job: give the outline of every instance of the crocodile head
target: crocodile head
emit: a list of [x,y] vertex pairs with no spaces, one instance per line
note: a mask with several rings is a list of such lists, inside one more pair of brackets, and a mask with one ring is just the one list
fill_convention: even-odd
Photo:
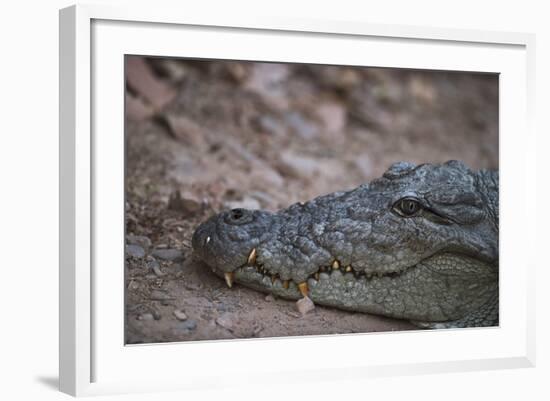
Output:
[[231,286],[234,280],[247,286],[288,298],[309,296],[315,303],[419,321],[447,323],[451,326],[496,325],[498,310],[498,173],[472,171],[460,162],[452,161],[441,165],[426,164],[417,166],[402,162],[392,165],[381,178],[350,191],[321,196],[309,202],[293,205],[276,213],[237,209],[216,215],[198,227],[193,237],[193,251]]

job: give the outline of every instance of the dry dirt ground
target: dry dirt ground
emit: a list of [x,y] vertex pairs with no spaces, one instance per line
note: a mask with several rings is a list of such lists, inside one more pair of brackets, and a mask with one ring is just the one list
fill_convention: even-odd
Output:
[[211,215],[224,209],[239,207],[275,210],[337,190],[350,189],[381,175],[392,162],[404,160],[419,163],[460,159],[473,168],[498,168],[498,76],[482,74],[266,63],[145,58],[133,56],[126,59],[126,261],[125,265],[126,323],[126,344],[138,343],[390,331],[415,329],[408,322],[359,313],[352,313],[319,306],[305,315],[299,313],[294,302],[275,298],[237,285],[231,290],[204,265],[193,259],[190,240],[195,227]]

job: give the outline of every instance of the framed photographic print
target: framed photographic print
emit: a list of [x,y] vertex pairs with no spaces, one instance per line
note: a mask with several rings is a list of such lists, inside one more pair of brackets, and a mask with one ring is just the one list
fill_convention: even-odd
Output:
[[[74,395],[236,386],[235,376],[244,374],[256,383],[345,377],[360,378],[380,375],[532,366],[534,356],[532,263],[529,259],[531,211],[527,203],[535,188],[529,173],[534,140],[529,127],[533,81],[533,39],[531,35],[319,21],[230,18],[136,9],[77,6],[60,11],[61,247],[60,278],[60,388]],[[300,355],[296,364],[288,365],[288,355]],[[258,365],[258,354],[270,363]]]

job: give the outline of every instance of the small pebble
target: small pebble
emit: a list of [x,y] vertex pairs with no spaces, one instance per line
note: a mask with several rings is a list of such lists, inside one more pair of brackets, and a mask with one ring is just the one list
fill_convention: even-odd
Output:
[[187,320],[188,317],[187,316],[184,312],[178,309],[175,309],[173,313],[176,318],[181,321],[183,321]]
[[133,280],[131,280],[128,285],[128,290],[135,290],[139,288],[139,283]]
[[194,214],[200,211],[202,207],[200,200],[195,195],[188,193],[181,194],[180,191],[174,191],[170,196],[168,203],[168,209],[177,211],[186,215]]
[[229,309],[227,305],[223,303],[220,303],[215,305],[217,311],[222,312],[227,312]]
[[180,329],[191,331],[196,329],[197,325],[197,323],[196,321],[192,319],[189,319],[185,321],[180,323],[179,323],[177,327]]
[[261,324],[257,324],[257,326],[256,324],[253,331],[253,335],[256,336],[263,330],[264,330],[264,328]]
[[268,294],[264,299],[265,299],[265,301],[271,302],[275,300],[275,298],[272,294]]
[[154,256],[160,259],[168,261],[175,261],[180,260],[184,257],[181,251],[176,249],[156,249],[152,252],[153,256]]
[[150,248],[152,244],[150,239],[149,238],[145,236],[141,236],[130,234],[126,236],[127,243],[130,245],[138,245],[145,249],[146,249]]
[[159,262],[153,257],[152,256],[148,256],[147,261],[147,268],[153,271],[156,276],[161,277],[165,276],[167,274],[163,272],[162,273]]
[[305,298],[302,298],[296,302],[296,306],[298,310],[301,314],[303,316],[309,312],[313,310],[314,310],[315,306],[312,300],[308,297],[303,297]]
[[159,301],[170,300],[174,300],[175,298],[170,296],[164,292],[158,290],[154,290],[151,292],[150,299],[153,300]]
[[229,209],[234,209],[241,208],[254,210],[262,208],[259,202],[259,201],[251,197],[246,197],[241,200],[235,201],[228,201],[224,203],[224,206]]
[[132,244],[126,246],[126,254],[131,257],[136,258],[141,258],[145,256],[145,251],[141,246],[137,245],[132,245]]
[[234,321],[233,316],[229,313],[225,313],[216,319],[216,323],[222,327],[227,328],[225,329],[230,329],[233,327]]
[[317,137],[320,131],[318,126],[310,119],[303,114],[295,111],[292,111],[284,116],[286,122],[290,127],[294,133],[304,139],[308,140],[312,140]]
[[193,282],[185,281],[184,280],[183,285],[184,287],[189,290],[194,291],[202,289],[202,285],[200,283],[198,284]]
[[151,313],[142,313],[144,314],[140,314],[137,318],[137,320],[144,321],[150,321],[154,320],[154,315]]

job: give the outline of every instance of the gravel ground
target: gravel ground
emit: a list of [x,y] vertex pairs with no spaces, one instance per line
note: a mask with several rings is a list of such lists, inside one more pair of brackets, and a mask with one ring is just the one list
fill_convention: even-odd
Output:
[[126,97],[126,343],[138,343],[408,330],[415,329],[409,322],[360,313],[354,313],[318,306],[302,315],[295,302],[275,298],[237,285],[231,290],[205,266],[193,258],[190,241],[194,228],[211,215],[225,209],[239,207],[275,210],[334,191],[350,189],[381,175],[392,162],[403,160],[419,163],[460,159],[473,168],[498,168],[498,79],[497,75],[387,69],[221,61],[207,61],[130,57],[126,61],[127,92]]

